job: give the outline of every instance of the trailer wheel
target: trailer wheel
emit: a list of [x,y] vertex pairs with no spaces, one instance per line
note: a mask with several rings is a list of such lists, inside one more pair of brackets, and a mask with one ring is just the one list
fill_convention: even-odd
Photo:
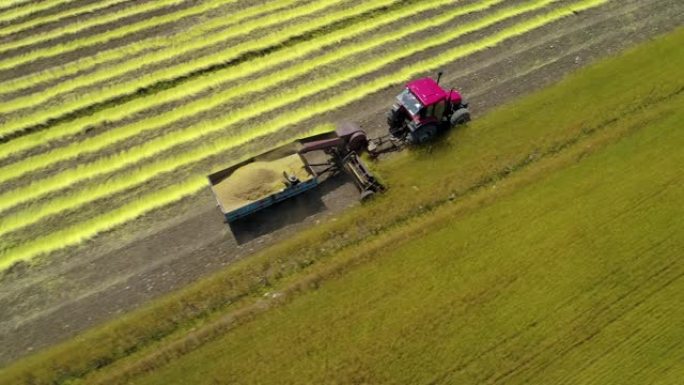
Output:
[[363,152],[368,146],[368,140],[366,135],[364,131],[360,131],[355,133],[350,137],[348,145],[349,150],[359,153]]

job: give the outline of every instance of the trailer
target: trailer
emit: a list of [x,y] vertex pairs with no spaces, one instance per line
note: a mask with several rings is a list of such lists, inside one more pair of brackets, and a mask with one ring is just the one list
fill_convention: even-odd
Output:
[[368,145],[366,134],[358,127],[350,123],[345,123],[338,126],[336,130],[299,139],[214,173],[208,176],[212,192],[227,223],[231,223],[275,204],[306,192],[317,187],[324,178],[343,172],[349,175],[360,190],[360,200],[366,200],[384,189],[356,153]]

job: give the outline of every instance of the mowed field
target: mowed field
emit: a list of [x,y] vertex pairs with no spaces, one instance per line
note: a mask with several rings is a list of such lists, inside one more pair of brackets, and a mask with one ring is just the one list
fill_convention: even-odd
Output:
[[[406,81],[412,77],[545,24],[606,2],[597,0],[563,4],[549,0],[540,0],[511,4],[495,11],[491,9],[505,2],[490,0],[459,6],[399,29],[353,41],[358,34],[386,26],[399,18],[413,16],[422,8],[443,10],[451,1],[424,1],[407,4],[390,0],[381,0],[355,4],[342,1],[274,2],[275,7],[291,6],[266,18],[258,17],[249,22],[234,22],[246,15],[269,11],[269,6],[252,7],[231,16],[227,15],[186,33],[158,39],[159,49],[143,40],[119,49],[106,50],[101,57],[45,73],[27,74],[5,86],[1,134],[5,141],[2,156],[10,159],[0,171],[2,220],[0,233],[3,237],[2,267],[74,245],[161,206],[172,203],[207,187],[205,177],[210,168],[191,168],[203,160],[332,109],[338,108],[390,85]],[[99,41],[113,39],[132,28],[128,25],[122,30],[39,48],[46,42],[54,39],[55,32],[5,42],[0,69],[11,71],[30,62],[47,60],[66,51],[82,49]],[[355,81],[401,59],[520,15],[528,16],[487,37],[396,69],[384,76]],[[482,17],[443,32],[435,29],[423,37],[417,34],[459,17],[480,12]],[[269,54],[267,50],[306,34],[318,32],[323,37],[307,39]],[[146,51],[134,60],[98,65],[117,53],[125,58],[135,56],[138,51]],[[74,77],[48,88],[36,86],[62,76]],[[343,21],[351,24],[323,35],[320,30]],[[404,36],[414,36],[409,45],[391,45]],[[123,9],[121,17],[145,9],[137,6]],[[139,112],[154,109],[150,116],[130,122]],[[257,29],[286,21],[281,30]],[[296,107],[297,102],[315,94],[317,99]],[[112,198],[107,203],[88,209],[89,203]],[[223,1],[208,2],[202,8],[225,5]],[[236,45],[225,42],[236,36],[243,37]],[[166,173],[166,178],[158,185],[152,180]],[[151,87],[149,98],[136,96]],[[116,104],[110,108],[97,107],[99,103]],[[348,46],[339,45],[340,40],[352,40]],[[42,152],[40,148],[58,142]],[[141,23],[154,26],[151,19]],[[75,77],[72,71],[86,72]],[[50,224],[53,217],[64,218]],[[147,7],[160,7],[156,1]],[[65,25],[65,33],[74,28]]]
[[[446,80],[464,89],[476,108],[485,109],[535,87],[596,57],[682,24],[683,5],[677,1],[540,0],[420,1],[415,0],[222,1],[81,1],[47,0],[39,2],[4,2],[0,11],[0,268],[4,271],[0,286],[2,362],[22,356],[191,281],[278,238],[237,245],[218,215],[207,189],[205,174],[340,118],[359,121],[371,132],[382,133],[382,114],[403,82],[445,68]],[[354,192],[341,185],[324,203],[340,211],[353,201]]]
[[684,61],[684,28],[577,72],[557,84],[509,104],[444,137],[440,142],[385,158],[374,166],[390,188],[383,196],[243,260],[194,285],[0,371],[1,384],[96,384],[373,383],[480,384],[485,383],[678,384],[684,374],[684,335],[681,327],[682,311],[684,228],[682,163],[684,83],[679,73]]

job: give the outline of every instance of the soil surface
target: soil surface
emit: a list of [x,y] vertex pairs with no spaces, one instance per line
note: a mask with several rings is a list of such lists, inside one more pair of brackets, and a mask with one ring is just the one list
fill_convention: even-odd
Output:
[[[134,222],[105,234],[80,246],[56,253],[32,266],[17,264],[0,279],[0,365],[66,339],[88,328],[132,310],[150,300],[189,284],[292,234],[326,220],[358,202],[358,191],[345,177],[329,179],[317,190],[265,210],[249,220],[226,226],[209,189],[175,204],[156,211]],[[604,6],[567,18],[446,66],[443,83],[456,86],[469,100],[476,118],[488,110],[552,83],[578,68],[637,43],[684,25],[684,3],[678,0],[629,0],[611,2]],[[307,127],[325,121],[355,120],[374,136],[385,133],[384,113],[402,85],[396,85],[367,97],[358,102],[249,145],[253,148],[278,142],[284,136],[294,136]],[[392,69],[407,63],[398,63]]]

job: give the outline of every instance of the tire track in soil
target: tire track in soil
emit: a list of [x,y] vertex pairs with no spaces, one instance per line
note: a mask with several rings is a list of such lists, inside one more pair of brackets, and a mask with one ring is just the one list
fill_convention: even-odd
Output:
[[[14,330],[3,330],[3,334],[8,334],[8,344],[14,348],[0,358],[1,362],[27,354],[27,347],[40,348],[66,338],[87,327],[110,318],[120,312],[129,310],[141,303],[190,282],[237,258],[243,257],[301,228],[305,228],[334,210],[311,217],[298,225],[289,227],[241,246],[236,245],[220,221],[220,216],[212,205],[213,200],[207,191],[145,217],[133,225],[110,232],[76,249],[58,253],[43,265],[21,273],[20,268],[2,278],[4,288],[9,288],[2,301],[15,299],[30,303],[38,296],[44,294],[42,288],[56,272],[75,278],[82,288],[111,277],[113,271],[124,279],[107,288],[93,292],[83,289],[64,294],[66,298],[46,298],[44,303],[24,312],[6,316],[31,318],[31,313],[42,315]],[[617,21],[592,33],[610,30],[623,32],[587,50],[587,56],[599,57],[677,26],[678,19],[657,27],[667,16],[653,12],[640,27],[632,29]],[[544,84],[576,67],[573,61],[557,60],[551,68],[545,67],[528,74],[516,82],[519,88],[514,88],[512,83],[505,84],[505,91],[481,101],[484,110]],[[385,99],[372,94],[368,99],[376,99],[372,108],[373,114],[385,110]],[[364,120],[377,131],[382,125],[379,118],[371,119],[369,114]],[[331,202],[340,203],[336,196],[346,199],[337,189],[327,195]],[[150,260],[147,256],[152,249],[156,251],[154,257],[164,256],[149,266]],[[353,106],[325,117],[348,115]],[[543,41],[547,31],[533,31],[532,35]],[[191,229],[209,236],[205,238],[194,236]],[[127,266],[124,270],[110,269],[108,266]],[[148,292],[141,282],[149,282],[152,286]],[[356,194],[347,192],[347,199],[355,199]],[[460,69],[462,64],[454,64],[448,68]],[[531,40],[528,34],[516,40]],[[669,9],[676,8],[676,2],[670,2]],[[503,46],[493,50],[507,52]],[[494,73],[495,66],[484,71]],[[127,231],[138,235],[126,236]],[[124,240],[125,245],[118,244],[118,240]],[[567,27],[573,21],[562,23]],[[541,78],[541,82],[529,81]],[[144,261],[132,264],[132,260]],[[509,62],[500,67],[511,66]],[[183,249],[192,251],[184,254]]]

